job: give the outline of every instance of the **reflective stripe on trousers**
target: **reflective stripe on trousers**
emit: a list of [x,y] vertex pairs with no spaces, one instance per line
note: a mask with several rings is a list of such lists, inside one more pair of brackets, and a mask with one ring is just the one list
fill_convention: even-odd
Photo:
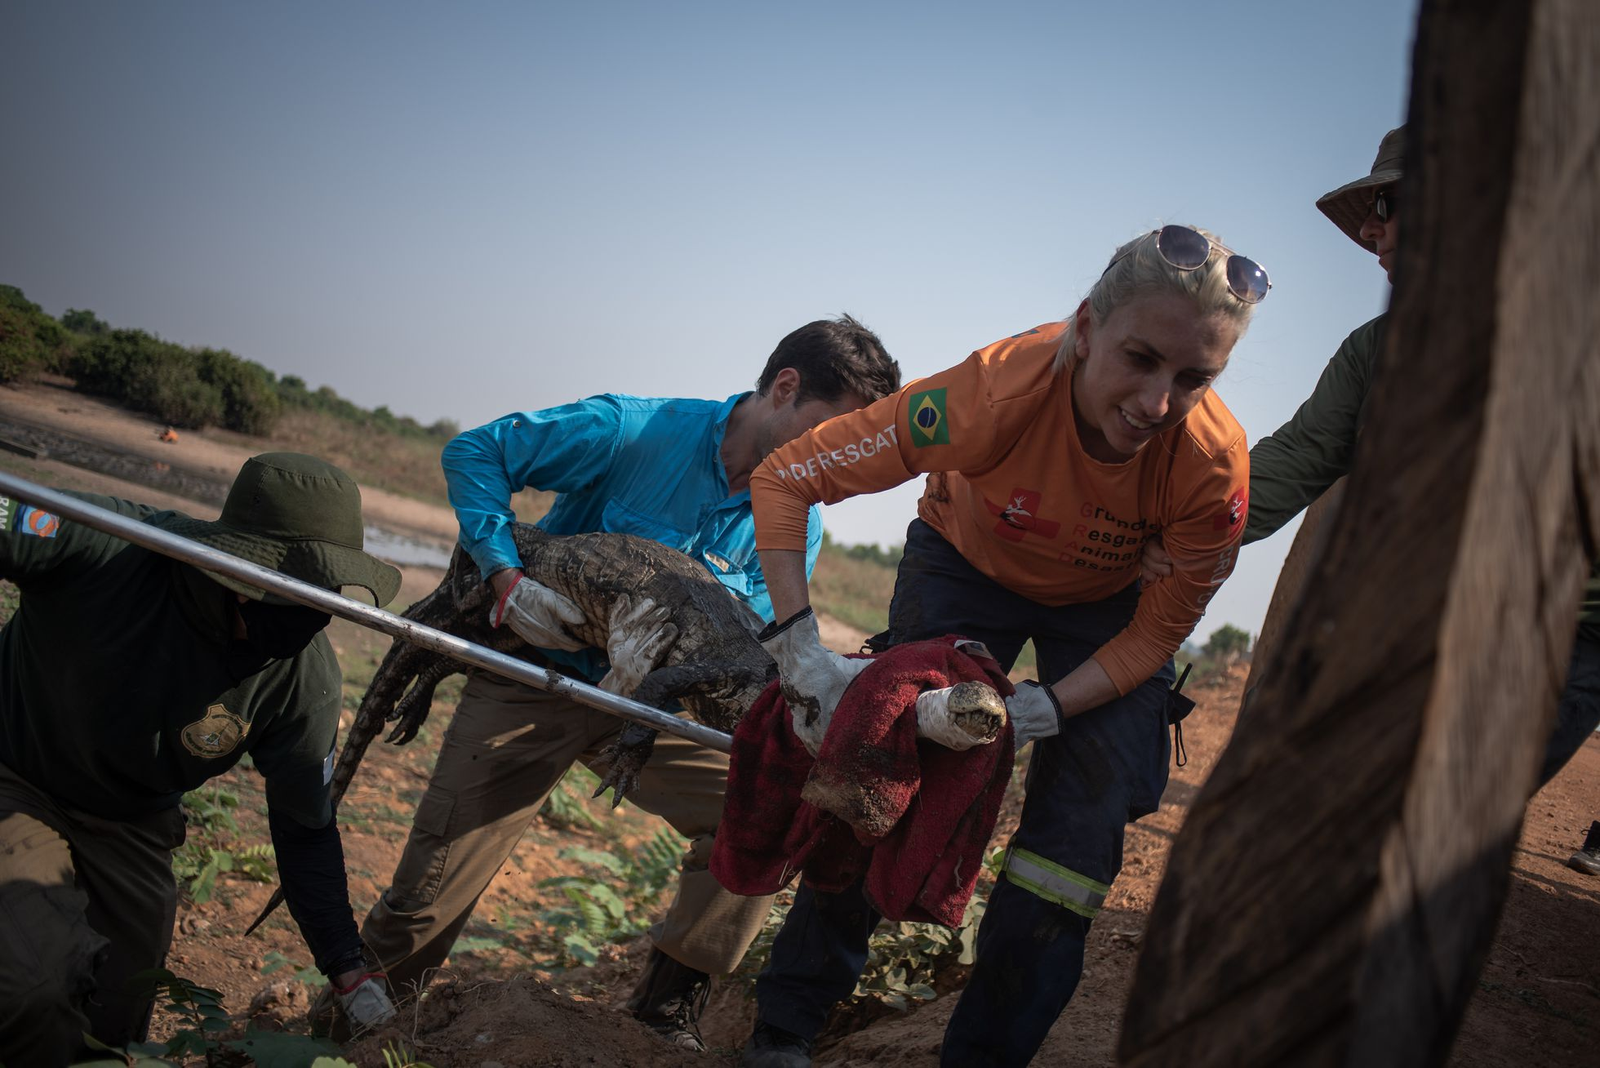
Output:
[[1108,885],[1066,868],[1030,851],[1013,846],[1008,851],[1003,869],[1009,881],[1045,900],[1066,908],[1090,920],[1095,918],[1110,889]]

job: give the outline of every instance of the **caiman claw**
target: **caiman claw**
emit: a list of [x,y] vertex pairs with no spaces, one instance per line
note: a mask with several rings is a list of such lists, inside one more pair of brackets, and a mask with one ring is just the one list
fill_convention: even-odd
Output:
[[640,773],[651,754],[658,731],[631,723],[625,727],[617,741],[602,752],[602,759],[609,763],[608,772],[592,796],[597,798],[609,788],[613,789],[613,808],[619,806],[626,794],[638,787]]

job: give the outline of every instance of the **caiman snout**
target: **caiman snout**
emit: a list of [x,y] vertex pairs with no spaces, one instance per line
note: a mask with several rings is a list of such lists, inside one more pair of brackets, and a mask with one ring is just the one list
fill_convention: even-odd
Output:
[[1003,700],[994,689],[984,682],[974,680],[959,683],[949,692],[948,707],[953,724],[981,744],[992,741],[1006,724],[1006,708]]

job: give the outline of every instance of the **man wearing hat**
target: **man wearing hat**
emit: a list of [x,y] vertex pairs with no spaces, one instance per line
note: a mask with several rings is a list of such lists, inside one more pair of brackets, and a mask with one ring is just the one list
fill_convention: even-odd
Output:
[[[170,945],[178,897],[169,859],[185,837],[180,797],[250,755],[265,780],[270,829],[287,903],[317,964],[340,994],[347,1016],[370,1027],[395,1013],[381,982],[368,974],[348,897],[340,836],[330,807],[329,786],[341,698],[339,665],[323,632],[329,615],[0,496],[0,576],[18,585],[22,603],[0,633],[0,1062],[15,1065],[64,1065],[80,1051],[84,1032],[117,1047],[144,1036],[151,1012],[151,992],[128,982],[137,972],[161,966]],[[359,490],[344,472],[311,456],[271,452],[246,461],[215,524],[109,497],[79,495],[92,503],[326,588],[362,586],[380,607],[398,592],[399,572],[364,553]]]
[[[1250,449],[1249,512],[1243,544],[1268,537],[1315,500],[1350,469],[1375,373],[1376,361],[1388,313],[1359,326],[1344,341],[1324,371],[1313,392],[1289,421]],[[1402,173],[1405,127],[1386,133],[1369,174],[1337,188],[1317,200],[1317,207],[1346,235],[1377,257],[1392,284],[1395,276],[1401,209],[1398,193]],[[1560,700],[1556,728],[1546,749],[1538,785],[1549,782],[1600,723],[1600,568],[1598,564],[1589,580],[1566,685]],[[1576,854],[1570,866],[1600,876],[1600,823],[1596,824],[1585,847],[1595,847],[1594,855]],[[1158,546],[1145,557],[1147,573],[1160,576],[1171,564]]]

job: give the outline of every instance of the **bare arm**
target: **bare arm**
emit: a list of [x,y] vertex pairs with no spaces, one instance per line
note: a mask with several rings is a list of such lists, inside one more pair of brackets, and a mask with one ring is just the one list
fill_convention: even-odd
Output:
[[488,577],[488,582],[491,587],[497,604],[506,592],[523,574],[520,568],[508,567],[497,571]]
[[1069,718],[1114,700],[1120,696],[1119,691],[1106,672],[1097,661],[1091,657],[1050,687],[1060,704],[1063,716]]
[[805,567],[805,551],[769,549],[760,552],[759,556],[773,608],[773,619],[780,624],[809,606],[809,590]]

